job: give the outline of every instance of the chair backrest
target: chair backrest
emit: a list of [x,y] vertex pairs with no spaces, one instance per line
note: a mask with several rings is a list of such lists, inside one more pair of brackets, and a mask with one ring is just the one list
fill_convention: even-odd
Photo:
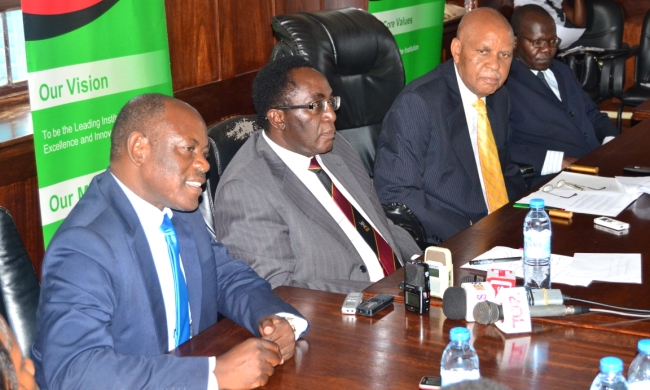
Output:
[[392,34],[377,18],[365,11],[353,8],[272,16],[272,27],[279,42],[273,49],[271,60],[290,55],[300,55],[309,60],[314,67],[326,76],[335,94],[341,97],[341,107],[337,112],[336,128],[345,137],[358,152],[370,176],[373,176],[376,147],[383,119],[396,97],[404,86],[404,71],[398,47]]
[[227,166],[239,149],[246,141],[252,133],[260,128],[256,123],[256,115],[250,115],[246,116],[240,115],[225,119],[208,127],[208,132],[209,150],[208,161],[210,165],[210,169],[206,177],[207,181],[199,204],[199,208],[201,212],[207,227],[211,234],[215,237],[214,226],[214,212],[213,201],[217,186],[222,175]]
[[6,208],[0,206],[0,311],[15,334],[24,356],[29,356],[30,349],[34,337],[37,309],[40,291],[39,281],[29,257],[26,251],[12,216]]
[[636,59],[635,80],[635,84],[644,83],[650,83],[650,11],[648,11],[645,16],[641,32],[639,48]]
[[596,47],[612,50],[621,49],[624,24],[624,14],[621,6],[613,0],[590,0],[585,2],[587,14],[587,22],[586,29],[582,36],[571,47],[577,46]]

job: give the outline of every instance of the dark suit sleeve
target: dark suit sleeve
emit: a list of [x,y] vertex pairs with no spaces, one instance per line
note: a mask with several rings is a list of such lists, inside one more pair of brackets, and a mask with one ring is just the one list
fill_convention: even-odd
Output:
[[[42,350],[33,349],[34,358],[41,360],[43,372],[37,373],[40,386],[50,389],[110,389],[206,388],[209,373],[208,357],[187,357],[181,358],[171,355],[143,356],[120,354],[114,348],[112,322],[113,314],[120,300],[115,293],[117,285],[121,282],[112,249],[97,233],[85,228],[71,228],[58,235],[56,248],[50,248],[47,258],[48,263],[44,269],[43,282],[38,315],[38,338]],[[133,313],[134,324],[140,319],[138,313]]]
[[379,143],[375,169],[375,184],[381,202],[385,204],[396,202],[403,203],[411,209],[424,226],[430,240],[445,239],[470,225],[470,219],[458,211],[447,205],[441,200],[425,192],[424,174],[426,161],[437,158],[429,153],[430,142],[440,142],[436,138],[442,131],[439,127],[446,119],[433,117],[442,114],[434,111],[422,96],[413,92],[402,93],[394,104],[384,121]]
[[577,87],[581,90],[583,99],[585,103],[586,114],[593,126],[598,141],[602,144],[605,137],[618,135],[618,130],[608,115],[600,111],[599,107],[590,99],[588,94],[581,89],[579,85]]

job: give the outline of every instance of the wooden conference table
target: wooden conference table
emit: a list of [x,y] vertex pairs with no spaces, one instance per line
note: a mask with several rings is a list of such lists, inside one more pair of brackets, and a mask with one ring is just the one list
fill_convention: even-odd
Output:
[[[444,317],[439,300],[433,300],[429,315],[418,315],[405,311],[401,292],[397,288],[397,283],[404,277],[400,271],[368,287],[365,294],[390,293],[397,297],[395,304],[372,318],[341,315],[340,308],[345,295],[290,287],[279,287],[274,292],[295,307],[311,322],[310,334],[298,342],[295,357],[276,369],[265,388],[272,389],[417,389],[418,380],[424,375],[439,376],[441,354],[448,341],[449,330],[457,325],[469,327],[479,357],[482,376],[504,383],[513,389],[587,389],[598,371],[599,358],[611,355],[620,357],[624,362],[625,374],[636,352],[636,344],[641,337],[650,337],[650,321],[640,321],[593,313],[549,319],[535,319],[531,334],[505,335],[495,327],[450,320]],[[576,252],[642,253],[644,282],[650,277],[650,196],[644,195],[616,218],[631,224],[628,234],[619,236],[593,229],[593,216],[576,214],[570,224],[553,223],[553,253],[572,255]],[[481,273],[458,268],[464,263],[497,245],[520,247],[522,242],[522,223],[527,211],[506,206],[443,243],[451,250],[455,269],[455,284],[464,275]],[[650,122],[646,120],[582,159],[577,163],[599,167],[602,176],[622,175],[624,165],[650,165]],[[226,318],[173,351],[180,356],[218,356],[253,335]],[[573,287],[555,284],[564,294],[612,304],[650,309],[650,285],[617,284],[593,282],[589,287]]]

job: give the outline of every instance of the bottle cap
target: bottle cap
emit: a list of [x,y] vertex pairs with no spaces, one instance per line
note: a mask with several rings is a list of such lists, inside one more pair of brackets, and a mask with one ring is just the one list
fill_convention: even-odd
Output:
[[650,339],[643,339],[638,342],[638,351],[643,353],[646,354],[650,354]]
[[606,357],[601,359],[600,364],[600,371],[606,373],[612,372],[619,373],[623,372],[623,364],[622,360],[616,357]]
[[470,338],[470,333],[468,329],[464,327],[455,327],[450,330],[450,340],[453,341],[463,341],[461,342],[468,341]]
[[533,198],[535,199],[531,199],[529,205],[530,208],[543,208],[544,206],[544,199],[538,198]]

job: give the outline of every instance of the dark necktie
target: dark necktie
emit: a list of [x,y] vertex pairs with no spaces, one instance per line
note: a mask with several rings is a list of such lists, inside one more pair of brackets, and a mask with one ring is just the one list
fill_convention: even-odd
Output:
[[169,257],[171,262],[175,293],[176,317],[176,327],[174,332],[175,344],[177,346],[188,340],[190,335],[189,306],[187,286],[181,267],[180,258],[180,254],[177,236],[172,222],[166,213],[160,229],[164,233],[168,248]]
[[542,71],[538,71],[537,74],[537,78],[548,88],[552,91],[552,90],[545,77],[543,72]]
[[315,157],[313,157],[310,163],[309,170],[315,173],[335,202],[350,222],[373,251],[376,255],[382,267],[385,276],[389,275],[397,269],[401,268],[401,265],[390,245],[384,239],[347,199],[334,184],[328,174],[323,170]]

